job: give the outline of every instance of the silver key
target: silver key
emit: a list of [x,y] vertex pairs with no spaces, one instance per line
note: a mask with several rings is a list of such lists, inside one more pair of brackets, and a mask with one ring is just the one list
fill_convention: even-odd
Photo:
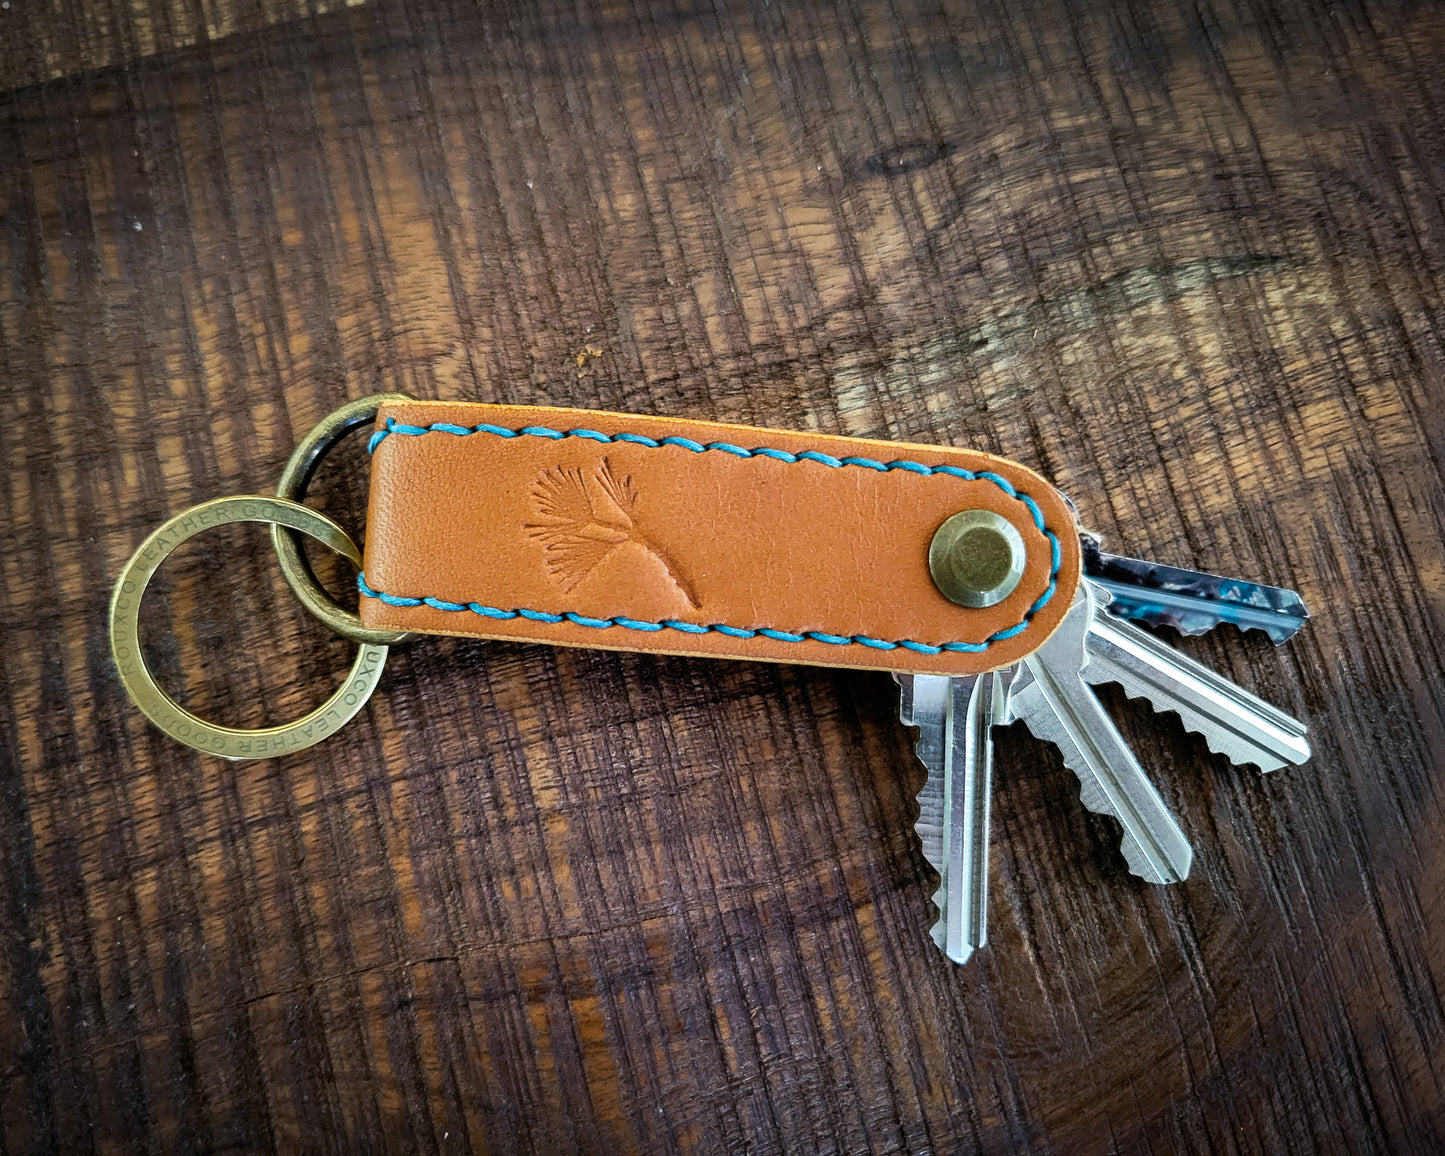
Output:
[[1238,764],[1254,764],[1266,772],[1307,761],[1311,752],[1301,723],[1138,628],[1105,612],[1109,594],[1095,589],[1096,609],[1091,622],[1087,640],[1089,659],[1082,676],[1090,685],[1116,681],[1130,697],[1145,697],[1156,711],[1174,711],[1180,715],[1186,728],[1202,735],[1210,749]]
[[1060,749],[1064,763],[1080,777],[1082,803],[1094,812],[1112,815],[1123,825],[1122,853],[1132,872],[1153,883],[1171,883],[1188,877],[1193,852],[1171,814],[1090,689],[1083,675],[1089,657],[1086,642],[1096,609],[1092,584],[1083,582],[1063,623],[1040,649],[1023,659],[1010,687],[1011,716],[1024,721],[1035,737],[1054,743]]
[[965,963],[987,940],[988,839],[992,760],[991,727],[1006,720],[1008,672],[995,672],[975,676],[899,675],[901,721],[920,728],[916,751],[928,774],[918,795],[919,817],[915,826],[926,858],[940,877],[940,886],[932,898],[940,916],[929,931],[937,944],[954,962]]
[[1099,588],[1113,595],[1110,613],[1154,625],[1168,625],[1185,635],[1198,635],[1228,621],[1242,630],[1257,629],[1264,631],[1277,646],[1286,642],[1310,617],[1301,596],[1293,590],[1102,552],[1097,537],[1087,532],[1081,534],[1085,573]]

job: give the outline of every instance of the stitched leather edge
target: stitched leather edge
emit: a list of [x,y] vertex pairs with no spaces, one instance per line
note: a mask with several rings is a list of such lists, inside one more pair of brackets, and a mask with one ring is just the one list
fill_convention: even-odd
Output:
[[367,452],[372,453],[391,435],[418,437],[437,433],[460,437],[482,434],[504,438],[535,437],[556,440],[576,438],[607,444],[632,444],[650,448],[676,447],[695,453],[722,452],[739,459],[767,458],[792,464],[810,462],[831,468],[862,468],[880,472],[902,471],[915,476],[947,476],[969,481],[986,480],[1026,507],[1033,523],[1051,544],[1051,566],[1047,588],[1014,626],[997,631],[978,643],[951,641],[935,645],[907,639],[889,641],[864,635],[839,635],[816,631],[792,632],[769,627],[743,628],[720,623],[702,624],[673,619],[650,622],[619,616],[599,618],[568,612],[554,613],[526,608],[502,609],[475,602],[459,603],[423,595],[401,595],[371,589],[363,574],[358,575],[359,594],[399,608],[426,606],[446,612],[467,611],[492,620],[524,619],[550,624],[565,622],[596,629],[619,627],[650,634],[669,629],[692,635],[716,633],[741,641],[760,636],[779,642],[819,641],[833,645],[858,645],[877,650],[905,649],[919,654],[984,653],[994,644],[1019,635],[1055,595],[1063,558],[1060,543],[1035,500],[996,473],[946,465],[932,466],[907,460],[886,462],[860,457],[839,458],[815,451],[791,452],[767,446],[749,449],[726,442],[703,443],[677,435],[658,439],[627,432],[608,434],[584,428],[563,431],[541,426],[512,428],[485,423],[470,427],[441,422],[417,427],[387,416],[384,427],[371,435]]

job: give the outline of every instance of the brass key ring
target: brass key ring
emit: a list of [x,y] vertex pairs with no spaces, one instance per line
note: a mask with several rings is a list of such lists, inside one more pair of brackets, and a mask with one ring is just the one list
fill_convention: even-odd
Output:
[[146,716],[165,733],[191,747],[229,759],[263,758],[305,748],[322,740],[353,717],[376,689],[387,653],[387,646],[364,641],[342,686],[321,706],[292,723],[253,730],[240,730],[209,723],[181,707],[158,686],[145,663],[139,640],[139,609],[144,590],[164,559],[181,543],[208,528],[235,522],[260,522],[299,531],[317,539],[359,567],[362,561],[358,548],[341,527],[323,515],[288,499],[237,495],[206,502],[173,516],[146,539],[120,572],[109,607],[109,631],[112,656],[124,687]]
[[[320,587],[308,565],[293,527],[277,521],[271,528],[272,542],[286,583],[303,606],[335,633],[358,643],[388,646],[408,641],[416,636],[411,632],[368,628],[363,626],[357,614],[340,606]],[[301,503],[312,474],[323,456],[346,434],[360,425],[374,421],[380,405],[392,400],[411,400],[407,394],[383,393],[361,398],[341,406],[322,419],[298,444],[286,464],[277,485],[278,497]]]

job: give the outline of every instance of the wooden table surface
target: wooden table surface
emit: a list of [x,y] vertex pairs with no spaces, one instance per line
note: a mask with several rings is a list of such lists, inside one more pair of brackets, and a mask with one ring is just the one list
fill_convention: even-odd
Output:
[[[1445,1144],[1445,299],[1445,8],[1433,4],[864,0],[695,4],[106,0],[9,0],[0,24],[0,1150],[54,1151],[1430,1152]],[[189,751],[153,731],[122,694],[105,642],[108,589],[129,553],[163,518],[203,499],[271,489],[295,440],[343,400],[393,388],[428,397],[582,406],[978,447],[1016,458],[1052,478],[1116,550],[1299,588],[1315,618],[1286,648],[1228,628],[1179,646],[1310,724],[1314,759],[1264,779],[1111,687],[1101,693],[1195,846],[1194,874],[1166,889],[1127,874],[1114,823],[1082,811],[1073,775],[1019,725],[998,733],[989,948],[959,969],[928,941],[932,879],[911,826],[922,775],[886,675],[432,639],[395,649],[378,696],[345,732],[300,755],[235,765]],[[351,658],[287,593],[260,528],[196,538],[167,564],[145,609],[148,647],[164,684],[201,714],[240,726],[292,717],[330,692]],[[313,500],[360,531],[366,456],[353,438],[324,466]]]

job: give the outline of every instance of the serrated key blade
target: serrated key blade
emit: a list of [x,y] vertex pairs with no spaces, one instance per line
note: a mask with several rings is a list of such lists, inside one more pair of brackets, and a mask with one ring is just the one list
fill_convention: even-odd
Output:
[[947,676],[923,675],[895,675],[900,687],[900,718],[903,723],[920,729],[914,751],[927,772],[925,781],[916,798],[920,814],[914,826],[926,860],[942,878],[945,871],[943,840],[945,808],[945,749],[951,681]]
[[1065,763],[1080,779],[1082,803],[1090,810],[1116,817],[1123,827],[1121,850],[1132,872],[1153,883],[1171,883],[1188,877],[1193,851],[1163,801],[1083,679],[1088,628],[1094,612],[1093,593],[1084,582],[1069,613],[1054,635],[1036,652],[1024,659],[1009,691],[1012,716],[1023,721],[1037,738],[1057,745]]
[[1253,764],[1266,772],[1307,761],[1310,756],[1305,725],[1138,628],[1098,609],[1093,616],[1088,635],[1089,662],[1083,671],[1083,679],[1092,685],[1116,681],[1130,697],[1147,699],[1154,710],[1178,712],[1186,728],[1203,736],[1210,749],[1238,764]]
[[948,829],[945,837],[949,870],[946,900],[945,954],[960,964],[987,941],[989,827],[993,752],[991,730],[998,710],[996,702],[1002,692],[1000,675],[991,672],[973,679],[971,688],[964,680],[954,680],[948,772]]
[[1264,631],[1277,646],[1285,642],[1308,621],[1309,613],[1299,594],[1293,590],[1102,552],[1091,536],[1083,536],[1085,573],[1113,598],[1109,613],[1154,625],[1168,625],[1187,636],[1199,635],[1226,621],[1242,630],[1257,629]]
[[898,676],[901,692],[900,717],[905,724],[917,726],[920,732],[916,750],[928,773],[917,798],[920,813],[915,826],[926,859],[941,878],[933,899],[939,915],[929,933],[949,958],[963,964],[986,940],[989,803],[992,765],[991,728],[1000,711],[1006,683],[996,672],[973,677],[952,679],[941,676]]

